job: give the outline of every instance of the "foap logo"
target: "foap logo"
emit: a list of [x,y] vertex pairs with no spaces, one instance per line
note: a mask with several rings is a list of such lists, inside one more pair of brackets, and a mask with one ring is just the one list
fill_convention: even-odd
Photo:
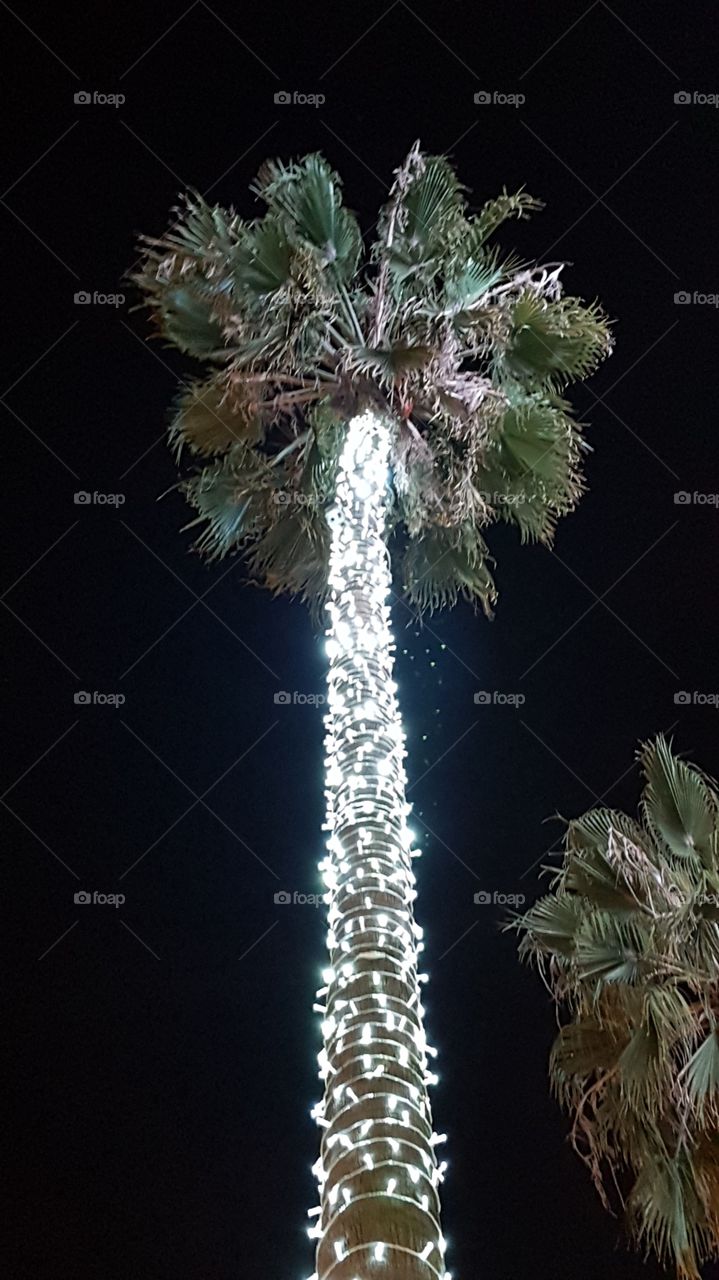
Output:
[[476,705],[497,705],[518,707],[524,705],[526,698],[523,693],[507,692],[496,690],[489,691],[483,690],[474,693],[473,700]]
[[674,493],[674,505],[684,505],[719,506],[719,493],[710,493],[694,491],[678,491]]
[[280,691],[275,693],[273,700],[276,705],[295,705],[322,706],[326,701],[326,695],[314,693],[305,693],[296,691]]
[[103,893],[99,891],[94,891],[91,893],[87,891],[78,891],[74,893],[74,903],[78,905],[109,905],[117,908],[125,903],[126,899],[125,895],[121,893]]
[[526,96],[522,93],[508,93],[496,90],[494,91],[478,91],[474,93],[473,100],[476,105],[490,105],[511,106],[517,108],[525,104],[526,100]]
[[126,100],[125,94],[104,93],[100,91],[79,91],[74,93],[74,103],[78,105],[93,105],[110,106],[117,108],[124,104]]
[[73,501],[75,505],[87,505],[110,506],[118,507],[124,504],[126,499],[125,495],[121,493],[105,493],[96,491],[92,492],[84,491],[76,491],[73,496]]
[[325,104],[326,98],[324,94],[320,93],[306,93],[299,91],[278,91],[274,93],[274,103],[278,105],[305,105],[317,108]]
[[482,499],[490,506],[517,506],[534,501],[538,495],[533,493],[515,493],[503,491],[479,491]]
[[74,293],[73,298],[74,304],[86,306],[91,305],[120,307],[124,305],[126,301],[126,296],[122,293],[104,293],[97,291],[91,291],[82,290]]
[[308,905],[317,908],[323,904],[324,900],[324,894],[311,893],[309,894],[299,891],[279,891],[274,893],[273,898],[274,903],[280,905],[300,905],[304,906]]
[[493,905],[514,907],[518,907],[524,904],[526,899],[524,894],[518,893],[507,893],[495,890],[496,891],[478,891],[474,893],[473,900],[476,905]]
[[697,90],[691,91],[678,91],[674,93],[674,103],[678,105],[694,105],[709,106],[715,108],[719,105],[719,94],[715,93],[705,93]]
[[695,690],[693,691],[677,691],[674,695],[674,705],[680,705],[711,706],[715,708],[719,707],[719,693]]
[[317,507],[318,503],[317,497],[311,494],[279,490],[273,494],[273,501],[275,505],[286,506]]
[[104,693],[100,691],[77,691],[74,695],[74,703],[77,705],[92,705],[111,706],[117,708],[125,704],[126,699],[124,694],[120,693]]
[[674,301],[675,305],[693,305],[719,307],[719,293],[715,292],[709,292],[680,290],[674,293]]

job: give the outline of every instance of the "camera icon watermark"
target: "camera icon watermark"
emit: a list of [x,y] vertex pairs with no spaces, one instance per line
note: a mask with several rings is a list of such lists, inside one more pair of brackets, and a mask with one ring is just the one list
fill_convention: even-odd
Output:
[[111,93],[109,94],[98,91],[78,91],[74,93],[74,103],[77,105],[108,105],[117,108],[124,104],[126,100],[125,94],[119,93]]
[[126,300],[126,295],[122,293],[103,293],[99,291],[93,291],[81,290],[75,292],[73,296],[74,305],[92,305],[120,307],[125,305]]
[[98,691],[88,691],[82,690],[74,693],[73,700],[75,705],[92,705],[111,706],[117,708],[125,704],[126,698],[124,694],[120,693],[105,693]]
[[699,105],[710,106],[714,108],[719,106],[719,93],[705,93],[697,90],[691,91],[676,91],[673,96],[674,103],[677,105]]
[[497,690],[489,691],[485,690],[474,692],[473,699],[475,705],[490,705],[511,706],[518,707],[524,705],[526,697],[523,693],[513,692],[505,692]]
[[326,101],[326,96],[322,93],[306,93],[299,91],[276,91],[274,94],[274,103],[278,105],[305,105],[317,108],[323,105]]
[[674,293],[674,301],[675,305],[689,305],[708,306],[716,308],[719,307],[719,292],[704,292],[697,290],[690,292],[686,290],[681,290]]
[[325,900],[325,896],[322,894],[312,893],[308,894],[300,891],[276,891],[273,896],[274,903],[278,905],[308,905],[317,908],[321,906]]
[[473,100],[476,105],[490,105],[511,106],[517,108],[526,103],[526,96],[522,93],[508,93],[496,90],[490,91],[476,91],[473,96]]
[[676,491],[674,494],[674,505],[682,505],[719,506],[719,493],[710,493],[695,491],[691,492],[687,491]]
[[84,505],[111,506],[118,507],[124,504],[126,500],[125,494],[119,493],[104,493],[95,491],[91,493],[87,491],[76,491],[73,496],[73,501],[75,505]]
[[480,496],[489,506],[518,506],[534,501],[539,495],[535,493],[519,493],[507,491],[483,491],[479,490]]
[[125,895],[121,893],[104,893],[97,891],[91,893],[87,891],[75,891],[73,900],[76,905],[109,905],[117,908],[125,903],[126,899]]
[[476,891],[473,896],[473,900],[476,905],[488,905],[516,907],[522,906],[526,900],[526,895],[519,893],[506,893],[498,890],[490,891]]
[[715,708],[719,707],[719,693],[702,691],[697,690],[691,691],[682,690],[675,692],[673,701],[675,705],[711,706]]
[[284,506],[318,507],[318,499],[315,495],[284,490],[278,490],[273,493],[272,501],[277,505]]
[[326,700],[326,695],[317,693],[304,693],[300,691],[283,691],[276,692],[273,696],[274,705],[294,705],[321,706],[325,704]]

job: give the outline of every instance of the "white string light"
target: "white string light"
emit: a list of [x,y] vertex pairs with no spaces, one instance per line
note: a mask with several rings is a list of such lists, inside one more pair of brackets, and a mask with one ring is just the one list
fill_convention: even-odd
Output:
[[406,799],[405,744],[393,675],[394,651],[389,612],[390,572],[385,533],[391,423],[369,410],[350,420],[339,461],[335,502],[328,516],[331,532],[326,650],[329,664],[326,728],[326,854],[320,864],[328,907],[327,942],[330,960],[317,996],[324,1045],[317,1058],[325,1095],[311,1112],[322,1131],[321,1155],[313,1169],[318,1181],[321,1213],[309,1233],[317,1238],[316,1280],[355,1280],[400,1274],[406,1280],[443,1280],[445,1243],[440,1230],[438,1187],[444,1173],[435,1166],[434,1145],[442,1138],[433,1132],[427,1086],[437,1081],[427,1062],[437,1052],[426,1043],[419,989],[426,976],[416,972],[423,936],[412,915],[416,889],[411,860],[420,854],[407,823],[411,808]]

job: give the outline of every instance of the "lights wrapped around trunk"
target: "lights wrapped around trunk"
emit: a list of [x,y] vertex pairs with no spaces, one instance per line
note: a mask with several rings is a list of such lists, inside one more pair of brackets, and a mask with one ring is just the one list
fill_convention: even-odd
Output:
[[427,1064],[436,1053],[425,1040],[418,968],[423,933],[414,920],[413,836],[407,824],[405,744],[393,677],[394,647],[389,621],[390,564],[384,537],[391,423],[371,410],[350,420],[339,464],[336,498],[329,518],[332,531],[326,649],[329,661],[326,747],[327,854],[319,865],[327,888],[329,967],[318,995],[324,1044],[318,1059],[325,1095],[312,1112],[322,1131],[321,1155],[315,1166],[321,1199],[308,1234],[317,1239],[317,1280],[362,1280],[383,1275],[418,1280],[446,1280],[438,1191],[445,1167],[437,1164],[435,1148],[444,1138],[433,1131],[427,1087],[437,1080]]

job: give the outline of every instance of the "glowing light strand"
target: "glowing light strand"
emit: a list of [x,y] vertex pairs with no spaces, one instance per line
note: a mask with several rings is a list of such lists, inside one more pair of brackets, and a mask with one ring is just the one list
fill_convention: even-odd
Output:
[[445,1244],[439,1224],[439,1187],[446,1166],[437,1167],[428,1088],[437,1079],[427,1062],[436,1052],[425,1040],[420,985],[427,977],[417,971],[423,936],[413,917],[415,882],[411,859],[420,855],[407,824],[405,744],[393,677],[394,649],[389,612],[390,569],[385,539],[386,495],[391,424],[370,410],[351,419],[339,462],[335,504],[331,512],[327,652],[329,661],[326,754],[327,853],[319,865],[327,890],[329,963],[314,1007],[321,1017],[323,1047],[317,1058],[325,1094],[312,1113],[322,1132],[320,1156],[315,1166],[320,1203],[308,1232],[317,1242],[315,1280],[359,1280],[384,1275],[410,1280],[445,1280]]

